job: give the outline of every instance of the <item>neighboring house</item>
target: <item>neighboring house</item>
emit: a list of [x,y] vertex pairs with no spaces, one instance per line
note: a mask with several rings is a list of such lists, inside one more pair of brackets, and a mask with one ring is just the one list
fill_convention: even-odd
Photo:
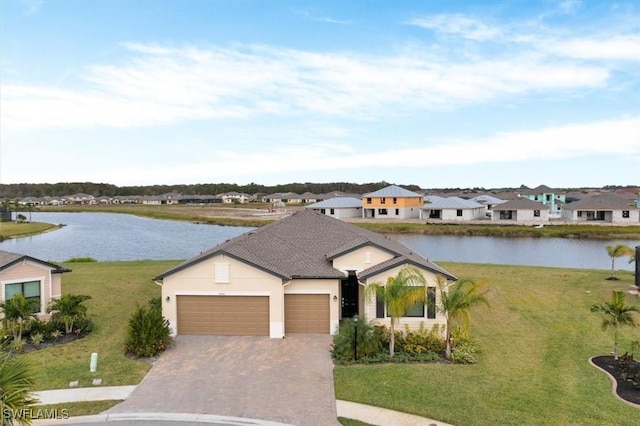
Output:
[[252,199],[251,195],[244,193],[240,193],[235,191],[231,191],[226,193],[218,194],[224,204],[225,203],[229,204],[236,203],[240,203],[242,204],[247,203]]
[[507,201],[488,194],[482,194],[484,195],[479,195],[471,198],[470,200],[480,203],[486,207],[485,217],[491,218],[493,214],[493,208],[495,205],[502,204]]
[[485,215],[486,207],[483,205],[474,201],[463,199],[459,197],[453,197],[443,198],[439,197],[440,199],[431,198],[427,199],[420,212],[420,219],[450,221],[462,221],[483,219]]
[[315,203],[305,207],[305,209],[314,210],[323,214],[334,217],[338,219],[351,218],[357,218],[362,217],[362,202],[360,198],[346,197],[336,197]]
[[545,185],[541,185],[533,189],[529,189],[520,191],[520,196],[527,199],[541,203],[549,207],[550,214],[555,215],[559,215],[563,206],[566,202],[565,194],[559,193],[559,190],[551,188]]
[[562,219],[567,221],[582,222],[589,222],[596,221],[612,223],[631,223],[636,224],[640,222],[640,198],[636,200],[612,194],[604,194],[582,199],[582,200],[565,204],[562,214]]
[[65,197],[67,203],[72,204],[96,204],[95,197],[92,195],[84,193],[79,193],[71,195]]
[[[173,334],[248,335],[264,335],[279,339],[290,333],[335,333],[340,320],[358,315],[376,321],[380,324],[390,324],[383,305],[365,297],[365,287],[372,282],[386,283],[387,279],[409,265],[418,267],[428,281],[429,297],[436,298],[436,278],[438,274],[450,282],[457,280],[453,275],[394,240],[373,232],[310,210],[303,210],[292,215],[229,240],[153,278],[162,287],[163,315],[169,320]],[[400,322],[416,328],[422,323],[428,328],[444,322],[442,315],[427,306],[418,306]]]
[[524,198],[520,198],[518,199],[510,200],[493,207],[492,221],[503,220],[519,222],[529,222],[544,223],[549,222],[549,207],[543,204]]
[[61,297],[62,293],[61,274],[72,270],[25,255],[0,250],[0,301],[4,301],[17,294],[23,294],[25,298],[38,301],[38,309],[34,312],[39,317],[47,317],[46,309],[51,299]]
[[394,185],[392,185],[362,196],[362,213],[364,218],[381,218],[404,219],[419,218],[421,209],[424,203],[424,199],[423,195],[405,189]]

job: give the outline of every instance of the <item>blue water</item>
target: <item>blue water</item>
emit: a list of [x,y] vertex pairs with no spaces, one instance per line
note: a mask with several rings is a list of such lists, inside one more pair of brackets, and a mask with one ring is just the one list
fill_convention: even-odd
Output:
[[[101,261],[132,260],[174,260],[190,258],[228,239],[235,237],[252,229],[248,227],[231,227],[144,218],[131,215],[107,213],[39,213],[32,213],[32,221],[67,225],[58,230],[30,237],[6,240],[0,243],[0,249],[29,255],[42,259],[60,262],[75,257],[91,257]],[[621,243],[634,247],[640,245],[640,241],[618,240],[612,241],[564,239],[560,238],[514,238],[412,235],[390,235],[429,260],[437,261],[543,266],[588,269],[610,269],[611,261],[606,252],[606,246]],[[616,269],[633,270],[633,265],[628,263],[626,258],[618,258],[615,263]]]

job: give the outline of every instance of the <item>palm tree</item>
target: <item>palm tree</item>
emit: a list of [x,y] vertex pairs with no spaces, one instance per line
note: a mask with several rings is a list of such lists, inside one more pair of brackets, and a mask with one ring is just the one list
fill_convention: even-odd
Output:
[[82,303],[92,298],[87,295],[65,294],[58,299],[52,300],[47,309],[47,312],[57,311],[53,315],[59,315],[65,325],[65,331],[67,334],[72,332],[74,323],[78,320],[86,318],[87,307]]
[[630,256],[634,255],[633,250],[629,246],[622,244],[618,244],[614,246],[612,245],[606,247],[607,252],[611,259],[611,276],[607,279],[612,280],[618,280],[615,276],[615,259],[619,257]]
[[9,324],[11,324],[14,340],[20,340],[26,324],[32,317],[39,304],[38,300],[26,299],[24,295],[19,293],[5,301],[0,303],[0,308],[4,314],[3,320],[5,327]]
[[611,301],[606,303],[594,304],[591,308],[591,312],[597,312],[603,315],[601,326],[604,332],[609,328],[614,330],[614,359],[618,360],[618,341],[619,329],[624,326],[636,327],[638,325],[633,315],[634,312],[640,312],[639,308],[635,306],[630,306],[625,303],[625,294],[621,291],[612,291]]
[[397,275],[388,278],[386,284],[383,284],[375,282],[368,285],[366,289],[367,297],[370,299],[375,296],[384,303],[387,314],[390,318],[390,347],[389,345],[390,356],[394,356],[395,344],[395,326],[399,318],[406,315],[407,310],[427,301],[427,293],[426,280],[420,270],[414,267],[409,266],[402,269]]
[[486,282],[477,283],[471,280],[458,280],[453,285],[448,285],[445,279],[439,275],[436,280],[439,292],[440,300],[440,305],[436,308],[445,316],[445,354],[447,359],[451,359],[451,331],[453,322],[458,319],[462,319],[467,326],[469,322],[469,309],[473,306],[481,303],[489,305],[486,295]]
[[[31,418],[24,415],[29,410],[35,406],[39,401],[30,394],[36,382],[33,369],[27,358],[20,356],[14,356],[4,345],[0,347],[0,404],[2,423],[3,426],[9,426],[17,422],[24,424],[31,424]],[[10,414],[15,413],[15,417]]]

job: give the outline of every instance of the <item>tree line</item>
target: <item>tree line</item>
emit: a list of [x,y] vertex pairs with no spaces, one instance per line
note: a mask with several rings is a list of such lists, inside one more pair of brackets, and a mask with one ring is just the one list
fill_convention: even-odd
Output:
[[[292,183],[270,186],[253,183],[242,185],[226,183],[180,184],[172,185],[118,186],[112,184],[87,182],[34,183],[0,184],[0,199],[12,199],[30,197],[42,197],[46,196],[59,197],[80,193],[85,193],[96,197],[105,196],[132,196],[136,195],[149,196],[161,195],[170,192],[176,192],[191,195],[212,195],[235,191],[249,194],[291,192],[301,194],[307,192],[318,194],[330,193],[338,191],[348,193],[362,194],[375,191],[389,185],[389,183],[383,182],[367,183],[361,184],[345,182],[317,183]],[[421,188],[416,185],[399,185],[409,190],[417,191]]]

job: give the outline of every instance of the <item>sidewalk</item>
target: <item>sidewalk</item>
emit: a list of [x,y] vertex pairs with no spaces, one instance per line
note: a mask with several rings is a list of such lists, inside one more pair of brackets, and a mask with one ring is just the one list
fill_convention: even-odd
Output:
[[[452,426],[445,423],[418,416],[377,407],[345,401],[336,400],[337,416],[361,421],[369,424],[383,426],[389,425],[398,426]],[[82,423],[113,422],[125,420],[151,420],[173,422],[183,422],[216,423],[231,419],[213,415],[202,415],[179,413],[125,413],[121,414],[100,414],[92,416],[84,416],[57,421],[38,420],[34,421],[34,425],[74,424]],[[108,400],[125,400],[137,386],[113,386],[111,387],[74,388],[67,389],[40,391],[34,393],[42,405],[61,404],[70,402]],[[261,425],[276,424],[271,422],[256,420],[252,424]]]

